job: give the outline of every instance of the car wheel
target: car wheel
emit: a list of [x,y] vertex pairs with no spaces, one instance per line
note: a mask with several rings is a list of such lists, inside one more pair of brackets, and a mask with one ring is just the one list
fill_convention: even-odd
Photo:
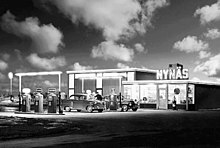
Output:
[[63,108],[65,109],[63,110],[70,112],[71,112],[71,108],[68,106],[67,106]]
[[79,109],[77,109],[77,112],[81,112],[81,110]]
[[92,111],[93,113],[93,107],[91,106],[87,106],[86,110],[91,113]]
[[132,108],[132,111],[137,111],[138,108]]
[[126,112],[128,111],[128,106],[126,105],[122,105],[122,107],[121,111]]
[[98,112],[103,112],[103,109],[98,109]]

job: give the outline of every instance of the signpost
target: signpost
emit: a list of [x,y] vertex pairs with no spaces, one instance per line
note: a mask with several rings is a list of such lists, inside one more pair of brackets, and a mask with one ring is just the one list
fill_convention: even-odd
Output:
[[10,94],[12,97],[12,84],[13,74],[14,73],[10,72],[9,71],[8,76],[10,80]]

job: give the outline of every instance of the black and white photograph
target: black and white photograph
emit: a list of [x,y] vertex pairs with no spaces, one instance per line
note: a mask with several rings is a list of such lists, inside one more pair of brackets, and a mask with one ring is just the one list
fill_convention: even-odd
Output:
[[0,148],[96,148],[100,147],[108,148],[220,148],[220,0],[0,0]]

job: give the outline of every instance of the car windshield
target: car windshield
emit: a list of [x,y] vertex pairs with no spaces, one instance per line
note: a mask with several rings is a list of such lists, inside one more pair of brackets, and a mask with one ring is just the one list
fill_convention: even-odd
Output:
[[73,95],[69,97],[71,98],[69,99],[74,100],[86,100],[86,96],[84,95]]

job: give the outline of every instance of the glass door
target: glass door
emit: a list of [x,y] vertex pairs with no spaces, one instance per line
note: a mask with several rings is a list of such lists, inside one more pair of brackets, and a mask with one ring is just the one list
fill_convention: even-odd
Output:
[[167,92],[166,88],[159,88],[159,96],[158,94],[159,99],[158,104],[158,109],[167,109]]

